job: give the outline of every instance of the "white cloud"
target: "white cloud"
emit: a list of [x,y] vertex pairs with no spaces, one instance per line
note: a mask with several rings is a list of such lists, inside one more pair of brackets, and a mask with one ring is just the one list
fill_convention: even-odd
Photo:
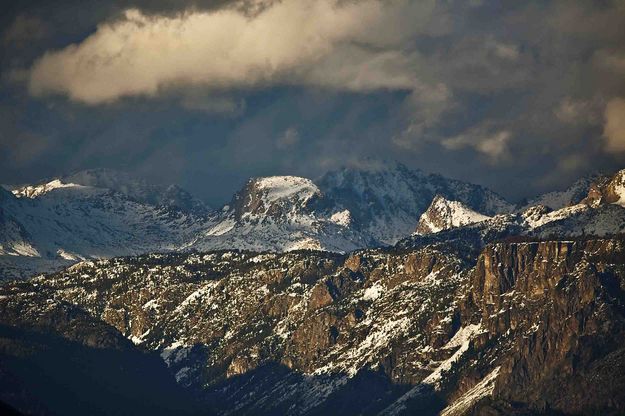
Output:
[[619,98],[612,98],[605,107],[604,117],[605,121],[603,135],[607,140],[605,149],[610,152],[625,152],[625,99]]
[[419,147],[426,138],[428,129],[434,127],[439,121],[441,117],[445,112],[450,110],[455,105],[452,94],[445,84],[440,83],[432,86],[426,85],[416,87],[406,99],[404,103],[403,109],[407,114],[410,120],[407,127],[398,134],[392,138],[392,142],[397,146],[404,149],[415,149]]
[[174,17],[145,15],[137,10],[127,10],[123,19],[101,24],[96,32],[78,44],[44,54],[31,68],[29,86],[32,94],[41,95],[53,93],[64,94],[74,100],[90,104],[110,102],[125,96],[152,96],[169,87],[183,85],[198,85],[218,89],[259,87],[280,84],[312,85],[360,91],[379,89],[413,89],[421,84],[416,76],[417,53],[405,51],[407,41],[417,33],[445,33],[445,18],[432,18],[436,11],[436,1],[411,2],[407,0],[343,2],[332,0],[283,0],[250,17],[235,9],[189,12]]
[[489,156],[494,159],[498,158],[504,154],[507,150],[507,144],[512,134],[508,131],[501,131],[489,136],[481,139],[475,144],[475,148],[480,152]]
[[497,161],[506,155],[508,150],[508,143],[512,135],[510,131],[506,130],[501,130],[493,133],[487,134],[481,131],[479,127],[477,130],[442,140],[441,144],[448,150],[459,150],[465,148],[470,147],[487,156],[493,161]]

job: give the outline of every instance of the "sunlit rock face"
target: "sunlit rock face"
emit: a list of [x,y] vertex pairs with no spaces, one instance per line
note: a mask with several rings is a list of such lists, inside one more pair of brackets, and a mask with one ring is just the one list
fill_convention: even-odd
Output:
[[506,242],[488,244],[474,261],[455,251],[432,246],[409,249],[363,250],[347,255],[318,252],[281,253],[221,252],[185,254],[159,254],[82,263],[57,274],[1,287],[0,296],[1,324],[52,333],[94,347],[123,344],[158,353],[179,385],[191,389],[207,408],[222,414],[274,414],[288,408],[291,414],[320,414],[339,407],[347,414],[411,414],[419,409],[426,414],[521,414],[546,412],[619,414],[625,407],[620,388],[623,384],[622,365],[625,318],[623,304],[625,281],[625,243],[620,238]]
[[[54,183],[24,195],[0,194],[5,255],[36,256],[46,244],[31,245],[33,228],[23,227],[16,207],[45,211],[50,218],[91,219],[87,234],[101,225],[103,232],[83,247],[123,247],[137,236],[101,224],[133,225],[144,231],[142,249],[153,251],[167,243],[167,230],[175,231],[184,249],[174,246],[155,253],[109,259],[79,258],[69,245],[84,242],[80,221],[57,255],[74,264],[58,272],[0,286],[0,325],[8,346],[0,364],[0,375],[12,369],[11,395],[0,397],[25,412],[39,413],[29,400],[13,400],[17,397],[33,397],[34,380],[19,362],[43,365],[42,345],[54,341],[52,350],[68,348],[98,362],[110,362],[106,351],[118,351],[123,363],[149,355],[136,370],[166,376],[162,384],[186,391],[191,413],[268,415],[279,414],[446,414],[623,414],[623,394],[625,251],[622,233],[625,222],[625,209],[620,203],[621,174],[592,183],[585,199],[558,209],[538,205],[493,215],[482,213],[460,198],[433,196],[418,225],[423,229],[390,247],[366,248],[372,242],[363,238],[363,218],[385,225],[375,202],[366,216],[353,214],[356,206],[370,197],[338,203],[329,191],[307,179],[289,176],[252,179],[221,211],[204,216],[169,207],[138,203],[120,192],[79,184],[64,186]],[[64,367],[71,380],[81,380],[80,366],[73,362]],[[74,381],[67,388],[86,391],[91,388]],[[35,223],[62,228],[63,222],[46,222],[38,218]],[[120,376],[99,368],[110,381]],[[57,406],[44,395],[44,405]],[[53,362],[68,358],[55,353]],[[118,218],[134,218],[130,224]]]

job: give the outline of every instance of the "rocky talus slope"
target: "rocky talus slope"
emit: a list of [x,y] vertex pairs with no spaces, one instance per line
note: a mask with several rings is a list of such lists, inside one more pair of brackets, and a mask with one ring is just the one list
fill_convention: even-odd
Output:
[[[497,415],[512,414],[624,414],[625,405],[625,240],[618,238],[501,242],[487,244],[476,258],[453,244],[366,250],[343,255],[324,252],[258,253],[234,251],[176,254],[157,254],[80,263],[56,274],[0,286],[0,322],[7,330],[1,335],[2,346],[21,342],[21,348],[3,348],[0,362],[1,378],[16,380],[21,389],[0,395],[0,400],[16,408],[37,413],[24,397],[38,396],[39,387],[15,361],[28,362],[31,368],[49,371],[36,358],[36,342],[15,333],[44,334],[88,349],[93,354],[122,350],[149,356],[158,354],[179,386],[195,399],[189,411],[258,415],[393,414]],[[58,412],[57,403],[45,396],[39,407]]]

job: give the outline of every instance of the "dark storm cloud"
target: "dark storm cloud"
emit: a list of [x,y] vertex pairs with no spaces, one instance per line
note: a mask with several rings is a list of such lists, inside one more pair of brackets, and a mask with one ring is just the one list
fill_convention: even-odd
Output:
[[[264,1],[127,1],[117,2],[19,2],[3,13],[3,87],[0,110],[4,129],[0,173],[6,181],[55,174],[61,169],[79,169],[96,165],[129,169],[159,180],[180,181],[211,201],[222,200],[249,175],[288,173],[316,176],[327,169],[370,156],[399,160],[416,167],[482,183],[515,198],[565,185],[582,174],[625,166],[625,5],[620,1],[444,1]],[[113,60],[97,60],[110,52],[111,45],[123,47]]]

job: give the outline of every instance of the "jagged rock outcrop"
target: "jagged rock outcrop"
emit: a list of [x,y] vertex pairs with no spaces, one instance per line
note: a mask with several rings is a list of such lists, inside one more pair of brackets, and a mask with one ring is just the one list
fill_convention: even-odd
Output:
[[[347,255],[313,252],[263,254],[225,251],[201,254],[158,254],[80,264],[55,275],[0,287],[1,324],[55,332],[70,339],[73,333],[62,320],[45,318],[46,305],[66,305],[94,322],[93,328],[116,328],[112,339],[128,338],[140,349],[158,352],[179,384],[185,386],[219,414],[335,414],[338,408],[341,414],[537,414],[622,414],[624,409],[622,363],[625,335],[625,244],[622,239],[581,239],[573,240],[500,242],[487,245],[476,260],[438,245],[408,250],[363,250]],[[93,346],[99,345],[104,332],[81,326],[78,333],[96,334]]]
[[623,206],[625,205],[625,170],[621,170],[612,176],[605,176],[599,178],[591,184],[587,197],[581,202],[593,206],[597,206],[601,204],[617,204]]
[[621,414],[625,409],[624,379],[621,374],[625,365],[619,360],[625,353],[622,342],[625,338],[625,273],[625,246],[622,240],[566,241],[530,242],[510,244],[496,244],[488,247],[481,256],[473,275],[469,302],[474,306],[464,311],[468,316],[472,313],[480,316],[466,319],[480,319],[482,327],[488,332],[483,335],[481,353],[497,357],[500,368],[493,392],[493,398],[478,406],[496,414],[507,414],[524,409],[528,412],[561,412],[558,414]]

